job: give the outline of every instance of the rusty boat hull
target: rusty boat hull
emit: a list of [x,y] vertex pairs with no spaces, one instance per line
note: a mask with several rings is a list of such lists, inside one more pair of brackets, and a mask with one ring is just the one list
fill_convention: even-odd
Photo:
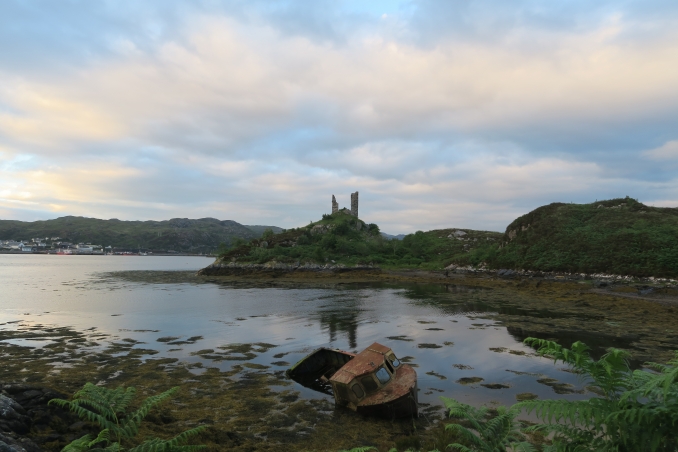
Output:
[[323,347],[316,350],[301,360],[286,372],[288,377],[308,388],[333,396],[337,405],[348,408],[360,414],[387,418],[418,417],[418,392],[416,371],[410,366],[399,361],[391,349],[378,343],[374,343],[358,354]]
[[360,405],[356,407],[355,411],[360,414],[368,416],[373,416],[391,419],[397,418],[410,417],[418,418],[418,400],[417,393],[418,389],[416,384],[413,388],[405,394],[395,399],[388,402],[371,405]]
[[333,395],[329,379],[333,375],[343,366],[356,356],[356,354],[336,349],[324,348],[320,348],[315,350],[285,372],[288,377],[304,386],[326,394]]
[[397,370],[393,382],[364,399],[354,407],[349,405],[349,407],[362,414],[390,418],[411,417],[418,417],[418,395],[417,378],[415,370],[406,364],[402,364]]

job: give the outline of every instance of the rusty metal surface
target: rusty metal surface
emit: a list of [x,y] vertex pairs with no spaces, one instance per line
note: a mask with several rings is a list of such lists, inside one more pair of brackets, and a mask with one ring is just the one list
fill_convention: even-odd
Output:
[[[354,379],[374,372],[384,365],[385,359],[385,355],[392,351],[390,348],[375,342],[367,348],[358,354],[350,361],[342,367],[331,377],[330,381],[339,383],[348,384]],[[416,384],[417,378],[415,370],[406,364],[401,364],[397,369],[391,381],[374,392],[368,395],[358,403],[358,406],[365,406],[382,404],[394,401],[409,394]]]
[[380,366],[384,364],[385,354],[391,352],[391,349],[375,342],[357,355],[332,376],[331,381],[347,384],[356,377],[359,377],[377,370]]
[[385,355],[392,351],[392,349],[381,344],[375,342],[366,349],[380,354]]
[[[294,378],[296,373],[312,373],[315,382],[322,386],[331,384],[339,384],[338,388],[348,392],[348,385],[354,381],[358,382],[365,377],[376,378],[372,375],[382,367],[386,367],[386,355],[393,352],[390,348],[378,343],[374,343],[351,358],[350,353],[329,349],[319,349],[299,362],[287,374],[300,383],[300,379]],[[386,384],[379,384],[377,389],[367,395],[359,401],[352,395],[347,394],[341,395],[334,394],[337,403],[366,414],[384,415],[394,417],[417,415],[418,411],[417,402],[417,376],[415,370],[406,364],[401,364]],[[318,372],[325,374],[325,368],[321,369],[313,359],[315,355],[324,352],[328,352],[340,354],[350,359],[328,379],[324,379],[324,384],[319,381],[320,375],[314,375]]]
[[407,397],[416,385],[417,378],[415,370],[406,364],[402,364],[396,371],[395,377],[383,387],[371,394],[367,396],[358,403],[358,407],[365,406],[382,404],[391,402],[403,397]]

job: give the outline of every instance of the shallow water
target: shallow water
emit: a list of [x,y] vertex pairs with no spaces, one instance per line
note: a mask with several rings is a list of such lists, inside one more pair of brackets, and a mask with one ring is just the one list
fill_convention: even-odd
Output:
[[[165,356],[226,370],[239,363],[270,373],[286,369],[317,347],[331,347],[357,352],[376,341],[391,347],[400,358],[416,366],[420,390],[419,402],[439,408],[441,394],[471,404],[513,404],[520,393],[533,393],[542,398],[586,398],[592,395],[583,389],[576,376],[559,365],[536,355],[505,327],[490,318],[495,313],[485,301],[493,290],[461,286],[417,285],[386,286],[365,284],[327,288],[283,288],[237,287],[220,284],[180,282],[175,283],[134,281],[110,276],[110,272],[141,270],[168,271],[192,271],[207,266],[211,259],[197,257],[57,256],[0,255],[0,329],[8,330],[23,325],[68,326],[80,331],[91,329],[91,336],[112,335],[108,340],[136,341],[134,348],[158,350],[154,358]],[[17,345],[39,347],[49,343],[38,339],[11,339]],[[556,394],[549,379],[572,385],[568,394]],[[329,398],[294,383],[304,398]],[[483,380],[470,384],[460,384],[459,379],[477,377]],[[515,314],[549,317],[548,311]],[[501,390],[483,386],[501,384]],[[233,344],[260,344],[238,347]]]

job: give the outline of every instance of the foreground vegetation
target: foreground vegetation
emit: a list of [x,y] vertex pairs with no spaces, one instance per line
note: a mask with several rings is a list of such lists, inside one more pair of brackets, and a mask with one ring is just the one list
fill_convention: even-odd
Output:
[[114,452],[192,452],[205,448],[201,445],[184,445],[192,437],[204,430],[204,425],[183,432],[171,439],[167,440],[152,438],[142,442],[135,440],[142,422],[153,408],[171,397],[179,389],[176,387],[144,400],[136,410],[128,412],[128,408],[135,398],[136,392],[135,387],[110,389],[88,383],[75,394],[72,401],[53,399],[49,403],[67,409],[78,415],[81,419],[98,425],[101,430],[96,437],[89,434],[75,440],[63,448],[63,452],[82,452],[91,451]]

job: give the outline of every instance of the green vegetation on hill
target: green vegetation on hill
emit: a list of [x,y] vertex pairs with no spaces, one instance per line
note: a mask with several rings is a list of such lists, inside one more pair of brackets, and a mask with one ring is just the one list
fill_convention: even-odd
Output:
[[497,269],[503,268],[580,273],[605,273],[637,276],[674,277],[678,276],[678,209],[650,207],[628,197],[586,204],[571,204],[555,203],[541,207],[513,221],[503,233],[457,229],[448,229],[419,232],[405,236],[403,240],[390,240],[382,237],[376,224],[367,224],[343,212],[324,216],[320,221],[276,235],[270,235],[229,249],[221,248],[222,259],[246,263],[264,263],[273,261],[285,263],[334,263],[348,265],[373,264],[386,268],[405,268],[442,269],[451,264],[481,266]]
[[431,269],[439,269],[462,257],[472,250],[499,242],[503,234],[491,232],[451,229],[420,232],[408,235],[402,240],[388,240],[382,236],[376,224],[368,224],[342,212],[331,215],[323,215],[323,219],[307,226],[288,230],[280,235],[266,234],[261,238],[222,252],[221,256],[224,261],[235,260],[242,263],[256,263],[261,264],[273,261],[284,263],[334,263],[352,266],[358,264],[373,264],[385,267],[413,267]]
[[678,209],[649,207],[629,197],[586,204],[571,204],[555,203],[541,207],[513,221],[507,228],[500,246],[474,250],[465,258],[467,262],[478,264],[483,262],[493,268],[504,268],[585,273],[607,273],[638,276],[673,277],[678,276]]
[[257,238],[262,236],[266,231],[270,229],[273,233],[278,234],[284,231],[284,229],[279,227],[274,226],[256,225],[243,225],[247,228],[254,232]]
[[61,241],[90,243],[122,249],[146,249],[162,251],[171,250],[179,252],[208,253],[216,249],[220,243],[232,244],[236,239],[249,240],[257,237],[261,234],[235,221],[228,220],[222,221],[212,218],[206,218],[193,220],[176,218],[165,221],[121,221],[116,219],[106,220],[82,217],[68,216],[52,220],[29,222],[6,220],[0,220],[0,240],[29,240],[33,238],[60,237]]

